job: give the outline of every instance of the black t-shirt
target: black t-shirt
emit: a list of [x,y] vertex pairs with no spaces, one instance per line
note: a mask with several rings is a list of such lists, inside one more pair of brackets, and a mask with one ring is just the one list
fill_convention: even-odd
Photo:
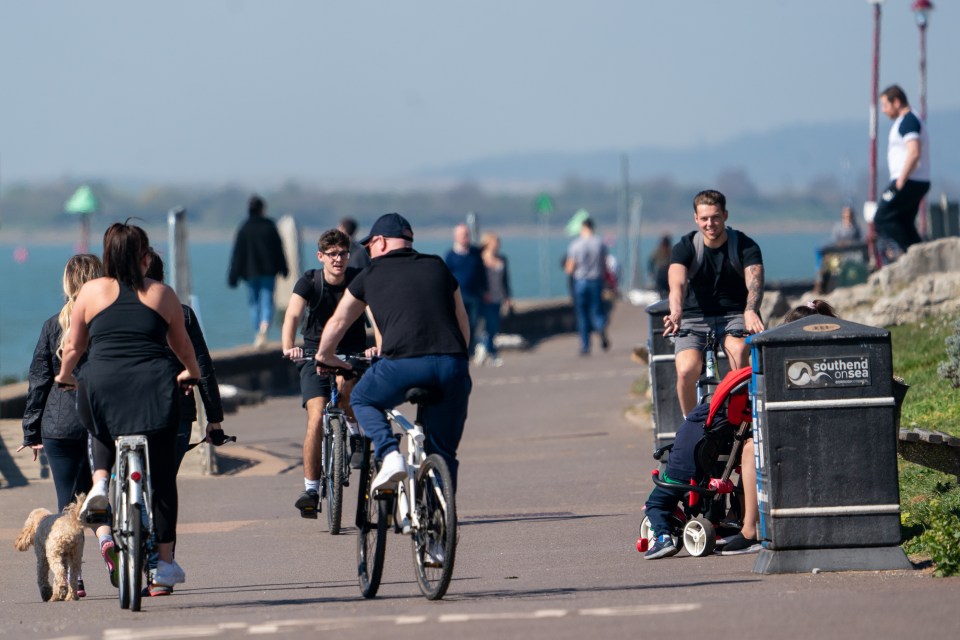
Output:
[[[347,267],[344,280],[340,285],[333,285],[325,281],[322,285],[322,293],[318,296],[319,279],[315,284],[314,278],[323,279],[322,269],[308,270],[295,284],[293,292],[306,300],[308,311],[306,322],[302,332],[306,348],[317,349],[322,332],[326,322],[333,314],[347,287],[361,270]],[[366,346],[366,332],[362,316],[350,326],[337,348],[337,353],[346,354],[354,354],[362,352]]]
[[433,355],[467,355],[467,350],[457,321],[454,296],[458,283],[440,256],[419,253],[412,249],[400,249],[376,258],[351,283],[348,288],[352,295],[369,305],[382,338],[381,355],[391,359]]
[[[717,248],[704,247],[703,262],[699,270],[688,283],[686,296],[683,302],[683,315],[702,316],[716,316],[728,313],[744,313],[748,293],[744,275],[740,273],[732,266],[728,254],[728,242]],[[762,265],[762,256],[760,248],[756,242],[741,232],[728,229],[728,233],[739,233],[737,247],[740,263],[744,269],[749,266]],[[672,249],[671,264],[683,264],[690,271],[697,257],[692,239],[697,231],[684,235]]]

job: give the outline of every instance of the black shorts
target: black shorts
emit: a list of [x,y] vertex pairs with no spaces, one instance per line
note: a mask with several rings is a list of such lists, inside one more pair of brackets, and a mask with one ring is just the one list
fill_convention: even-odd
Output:
[[316,371],[316,365],[312,362],[305,362],[297,365],[299,369],[300,377],[300,384],[302,399],[302,406],[305,407],[308,401],[318,397],[329,398],[331,393],[330,376],[319,376]]

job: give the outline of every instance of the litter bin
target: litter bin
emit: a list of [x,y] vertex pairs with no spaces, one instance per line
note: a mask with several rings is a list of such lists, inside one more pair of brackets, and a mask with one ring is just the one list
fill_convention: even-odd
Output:
[[814,315],[750,337],[753,368],[755,456],[760,512],[759,534],[764,546],[753,569],[756,573],[784,573],[820,570],[863,570],[908,569],[912,567],[899,546],[901,540],[897,454],[896,410],[893,386],[890,335],[888,331],[830,317]]
[[[677,379],[674,352],[674,338],[663,336],[663,318],[669,314],[669,303],[666,299],[645,307],[649,317],[649,335],[647,344],[649,353],[649,374],[653,412],[652,412],[654,431],[654,450],[673,443],[677,429],[683,422],[683,415],[681,411],[676,389]],[[721,352],[718,356],[718,379],[722,379],[730,369],[725,355]]]

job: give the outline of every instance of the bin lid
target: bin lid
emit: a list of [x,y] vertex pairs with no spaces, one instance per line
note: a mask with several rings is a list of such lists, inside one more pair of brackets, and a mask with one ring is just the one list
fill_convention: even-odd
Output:
[[889,339],[890,334],[888,330],[861,324],[833,317],[815,314],[787,324],[747,337],[747,343],[754,346],[788,342],[792,343],[801,342],[827,342],[835,340],[864,339]]
[[657,314],[661,314],[666,315],[669,313],[669,300],[659,300],[659,301],[649,305],[645,308],[646,312],[651,315]]

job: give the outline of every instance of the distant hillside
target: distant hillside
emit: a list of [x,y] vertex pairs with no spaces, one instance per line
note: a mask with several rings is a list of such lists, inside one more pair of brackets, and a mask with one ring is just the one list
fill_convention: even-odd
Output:
[[[640,181],[664,177],[678,183],[701,184],[712,181],[723,171],[741,169],[759,189],[767,193],[784,190],[805,189],[813,182],[829,178],[858,198],[868,175],[868,134],[866,121],[855,120],[835,123],[790,125],[766,132],[738,136],[718,144],[682,149],[644,147],[628,150],[631,178]],[[578,154],[541,152],[496,156],[448,166],[428,168],[420,172],[420,176],[477,181],[558,181],[570,176],[613,182],[619,179],[619,157],[624,150],[611,149]],[[945,189],[956,197],[960,182],[960,109],[931,112],[930,123],[934,189]],[[878,150],[878,174],[881,180],[886,178],[885,153],[889,122],[881,113]]]

